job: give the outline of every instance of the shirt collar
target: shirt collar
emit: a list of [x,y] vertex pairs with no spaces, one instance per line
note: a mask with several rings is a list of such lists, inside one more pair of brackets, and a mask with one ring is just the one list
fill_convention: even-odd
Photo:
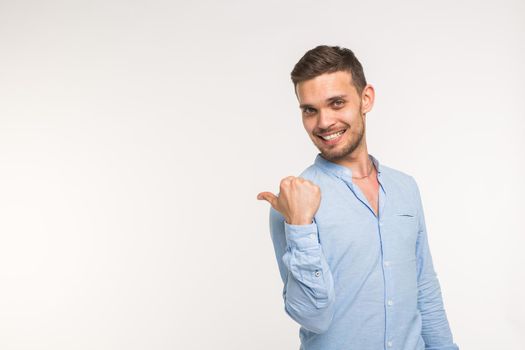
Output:
[[[328,172],[333,174],[338,177],[341,178],[351,179],[352,173],[351,169],[342,165],[337,164],[326,159],[321,156],[321,153],[318,153],[315,159],[314,163],[321,168]],[[374,164],[377,170],[378,175],[379,177],[382,171],[382,167],[377,158],[375,158],[372,154],[368,154],[370,158]]]

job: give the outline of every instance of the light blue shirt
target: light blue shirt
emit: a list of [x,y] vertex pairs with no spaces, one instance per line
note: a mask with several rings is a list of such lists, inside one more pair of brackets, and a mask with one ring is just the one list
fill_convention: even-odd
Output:
[[302,326],[299,331],[301,350],[414,350],[424,349],[455,350],[459,347],[454,343],[444,307],[440,286],[430,253],[421,198],[417,184],[412,176],[379,163],[375,157],[369,154],[378,172],[379,191],[377,216],[359,187],[352,182],[350,169],[327,160],[318,153],[314,163],[298,175],[318,185],[321,190],[321,204],[311,224],[306,225],[289,225],[278,211],[270,207],[270,230],[281,278],[284,285],[282,294],[286,313]]

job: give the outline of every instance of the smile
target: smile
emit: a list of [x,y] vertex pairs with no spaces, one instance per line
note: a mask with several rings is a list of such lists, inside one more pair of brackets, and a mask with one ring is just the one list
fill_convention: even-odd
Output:
[[342,134],[344,134],[346,130],[345,128],[344,130],[342,130],[332,134],[324,136],[318,135],[319,138],[323,140],[323,143],[330,145],[337,143],[341,138]]
[[325,140],[331,140],[336,138],[343,134],[346,130],[347,129],[343,130],[342,130],[336,133],[325,136],[320,136]]

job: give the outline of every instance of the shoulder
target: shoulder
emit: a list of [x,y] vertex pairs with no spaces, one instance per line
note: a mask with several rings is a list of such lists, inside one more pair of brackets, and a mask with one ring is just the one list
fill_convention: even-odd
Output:
[[314,163],[303,170],[303,171],[297,176],[308,180],[312,180],[319,177],[320,174],[319,173],[320,170]]
[[415,193],[418,189],[417,183],[413,175],[395,168],[381,164],[382,174],[390,181],[404,190],[408,192]]
[[326,172],[321,168],[317,166],[314,163],[303,170],[303,171],[297,176],[310,181],[320,186],[328,182],[332,179],[334,178],[334,176]]

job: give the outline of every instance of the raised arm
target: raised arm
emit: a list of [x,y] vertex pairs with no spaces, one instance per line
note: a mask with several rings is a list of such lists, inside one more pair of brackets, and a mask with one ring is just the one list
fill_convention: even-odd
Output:
[[320,188],[310,181],[299,177],[290,176],[281,180],[280,193],[276,196],[270,192],[262,192],[258,194],[257,199],[268,201],[271,205],[269,219],[271,236],[281,277],[284,284],[283,295],[286,313],[299,323],[303,328],[316,333],[322,333],[328,329],[332,320],[334,311],[334,281],[318,238],[318,229],[313,217],[319,208],[321,196]]
[[322,333],[328,329],[332,320],[334,311],[334,284],[332,275],[323,253],[318,237],[317,225],[313,222],[306,225],[291,225],[286,222],[281,214],[270,207],[270,232],[281,277],[284,284],[282,295],[284,300],[285,310],[288,315],[306,329],[316,333]]

